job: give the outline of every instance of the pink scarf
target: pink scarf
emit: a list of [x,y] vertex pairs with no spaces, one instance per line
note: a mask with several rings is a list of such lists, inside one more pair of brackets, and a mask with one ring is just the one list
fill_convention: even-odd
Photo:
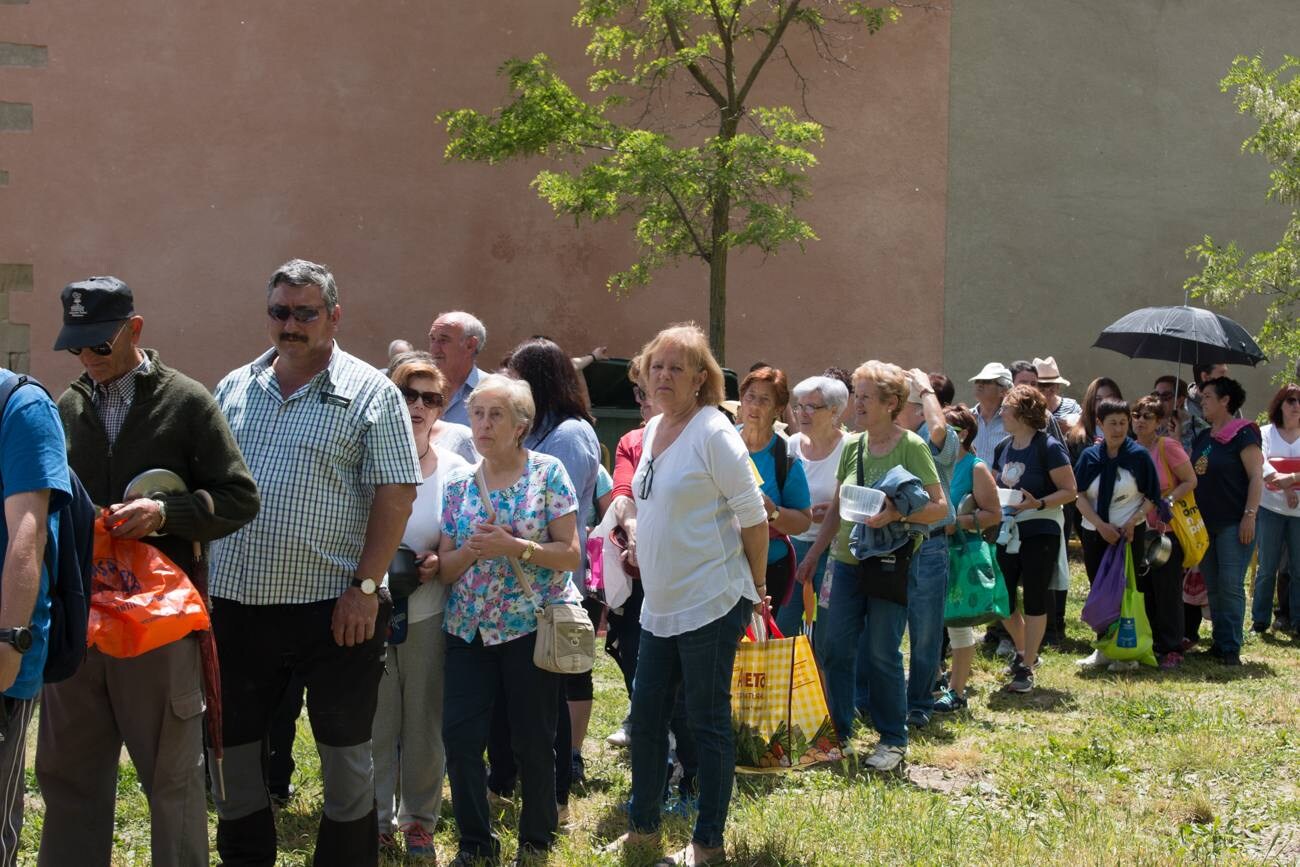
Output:
[[1231,442],[1234,437],[1243,429],[1247,427],[1254,427],[1258,433],[1258,426],[1252,421],[1245,419],[1233,419],[1225,424],[1218,432],[1213,434],[1213,438],[1220,443],[1225,445]]

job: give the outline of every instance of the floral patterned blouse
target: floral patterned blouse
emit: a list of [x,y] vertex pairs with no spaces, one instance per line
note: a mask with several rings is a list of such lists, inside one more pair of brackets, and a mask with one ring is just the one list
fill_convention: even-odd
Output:
[[[473,563],[451,587],[445,610],[444,630],[470,643],[481,632],[484,645],[495,645],[519,638],[537,630],[537,607],[556,602],[579,602],[581,595],[571,580],[572,572],[552,570],[521,562],[522,571],[540,597],[536,606],[519,585],[508,558],[500,557]],[[498,522],[518,538],[544,543],[552,540],[547,529],[551,521],[577,510],[577,497],[561,462],[552,456],[528,451],[525,471],[512,486],[489,493]],[[442,532],[459,548],[468,542],[477,524],[488,521],[475,474],[477,465],[455,470],[446,480]]]

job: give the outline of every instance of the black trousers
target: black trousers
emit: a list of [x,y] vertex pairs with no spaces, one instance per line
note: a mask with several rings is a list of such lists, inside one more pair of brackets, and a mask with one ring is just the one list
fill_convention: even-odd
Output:
[[488,745],[494,709],[502,706],[509,726],[510,751],[519,774],[522,792],[518,834],[521,849],[542,853],[552,846],[558,822],[556,803],[554,742],[561,691],[561,676],[539,669],[532,663],[536,633],[495,645],[484,645],[480,634],[470,643],[449,633],[446,646],[443,734],[454,816],[460,834],[459,851],[480,858],[496,860],[501,846],[491,828],[483,754]]
[[1182,564],[1183,554],[1181,547],[1174,533],[1168,533],[1173,547],[1169,559],[1163,567],[1144,571],[1139,565],[1137,572],[1138,589],[1144,594],[1145,609],[1153,634],[1153,650],[1157,656],[1180,650],[1185,627],[1182,596],[1183,570]]
[[305,685],[307,706],[322,765],[325,803],[312,864],[363,867],[378,864],[376,815],[370,740],[385,655],[384,639],[392,606],[383,590],[373,638],[353,647],[340,647],[330,630],[335,600],[296,605],[245,605],[225,599],[213,599],[212,621],[220,658],[222,687],[225,797],[218,797],[217,848],[226,867],[273,866],[276,856],[276,831],[265,783],[264,746],[278,709],[295,677]]

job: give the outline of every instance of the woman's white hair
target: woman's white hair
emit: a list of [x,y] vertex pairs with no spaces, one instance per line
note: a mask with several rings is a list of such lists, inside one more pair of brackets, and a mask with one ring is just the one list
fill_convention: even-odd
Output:
[[535,403],[528,381],[494,373],[481,377],[477,385],[468,398],[467,406],[472,407],[478,399],[486,395],[503,395],[511,411],[515,424],[522,424],[524,428],[520,438],[521,444],[531,429],[535,414]]
[[836,417],[846,408],[849,395],[848,390],[842,381],[828,376],[813,376],[800,381],[794,388],[792,392],[795,401],[799,402],[814,392],[818,392]]

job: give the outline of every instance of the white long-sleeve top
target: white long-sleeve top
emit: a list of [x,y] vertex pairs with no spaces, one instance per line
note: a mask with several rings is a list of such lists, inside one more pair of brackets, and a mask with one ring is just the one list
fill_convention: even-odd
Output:
[[642,627],[658,637],[673,637],[699,628],[727,614],[742,597],[758,602],[754,579],[742,546],[739,528],[764,524],[766,517],[758,477],[741,436],[721,412],[711,406],[699,409],[673,443],[652,459],[655,437],[662,417],[654,417],[646,426],[642,455],[631,484],[637,507],[637,552],[644,595],[641,617]]

